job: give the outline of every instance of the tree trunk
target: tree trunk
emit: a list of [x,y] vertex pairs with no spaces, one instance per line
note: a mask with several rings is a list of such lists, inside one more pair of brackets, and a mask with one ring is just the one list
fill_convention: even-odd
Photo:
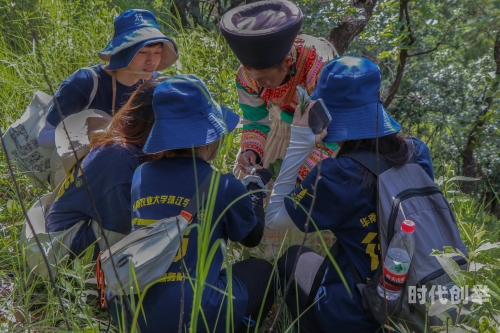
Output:
[[170,8],[170,12],[171,12],[174,18],[179,18],[180,22],[180,27],[178,21],[174,19],[173,22],[177,29],[179,29],[182,27],[189,27],[190,25],[187,16],[186,11],[187,13],[187,1],[181,0],[174,0]]
[[[461,152],[463,163],[462,167],[463,167],[464,176],[476,178],[477,176],[477,163],[474,154],[474,150],[476,147],[476,143],[478,140],[479,134],[486,122],[486,116],[490,111],[495,99],[490,94],[498,88],[498,81],[495,81],[487,90],[482,105],[483,109],[478,114],[474,125],[468,135],[464,150]],[[495,74],[496,76],[500,75],[500,31],[495,38],[494,51],[494,58],[496,65],[496,69]],[[476,183],[467,182],[463,182],[460,189],[465,193],[471,193],[476,187]]]
[[203,22],[200,11],[200,1],[198,0],[191,0],[191,7],[190,14],[193,20],[194,26],[195,27],[197,27],[199,25],[203,27],[206,27],[205,22]]
[[[463,170],[463,175],[467,177],[476,178],[477,176],[477,164],[474,155],[473,144],[469,139],[465,148],[462,153],[463,165],[462,164]],[[477,188],[477,182],[465,181],[461,183],[461,188],[462,192],[469,194]]]
[[351,6],[357,8],[361,8],[365,10],[362,14],[361,12],[362,18],[356,18],[349,15],[344,17],[337,27],[333,28],[330,32],[329,41],[333,44],[339,55],[344,54],[352,40],[365,28],[372,15],[374,7],[376,6],[377,0],[354,0]]

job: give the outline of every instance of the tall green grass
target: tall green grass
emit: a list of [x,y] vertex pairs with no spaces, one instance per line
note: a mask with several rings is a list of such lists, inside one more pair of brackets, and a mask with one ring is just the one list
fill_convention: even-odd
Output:
[[[38,47],[46,67],[50,84],[56,89],[65,78],[79,68],[101,63],[96,54],[106,45],[113,33],[113,18],[123,10],[115,4],[125,5],[134,8],[148,6],[159,16],[162,29],[171,33],[179,46],[180,60],[173,66],[166,70],[165,74],[193,73],[202,78],[218,103],[238,111],[234,77],[238,62],[217,33],[200,30],[174,30],[172,18],[168,17],[168,3],[154,0],[131,1],[93,0],[70,1],[62,0],[0,0],[0,111],[0,126],[4,129],[21,115],[37,89],[50,93],[48,84],[43,76],[42,65],[35,55],[33,47]],[[99,310],[93,283],[93,265],[90,261],[90,253],[58,271],[56,281],[62,293],[63,302],[68,316],[64,318],[52,285],[32,274],[25,267],[22,250],[18,246],[19,232],[23,217],[2,153],[0,163],[0,277],[2,284],[0,291],[0,330],[11,331],[61,332],[65,330],[64,320],[66,318],[75,332],[98,332],[107,328],[109,320],[108,312]],[[486,242],[499,242],[500,222],[484,212],[484,204],[460,193],[449,175],[442,185],[456,212],[469,251],[473,252]],[[475,328],[480,332],[492,332],[498,327],[500,300],[493,297],[489,303],[475,305],[474,312],[468,315],[466,325]],[[500,285],[499,273],[498,250],[482,251],[473,259],[484,266],[468,275],[468,283],[490,283],[492,287]],[[231,172],[239,145],[240,133],[236,131],[227,137],[218,157],[212,164],[222,172]],[[200,226],[198,272],[206,271],[210,264],[213,251],[207,244],[211,231],[208,224]],[[22,174],[16,176],[20,182],[24,202],[28,208],[42,192],[32,188]],[[193,319],[198,318],[204,274],[198,274],[198,281],[188,281],[196,291]],[[224,250],[227,265],[241,257],[239,247],[217,243]],[[278,326],[278,332],[292,331],[290,314],[285,312]],[[110,324],[111,331],[121,331],[116,325]],[[38,38],[38,46],[34,46],[33,38]],[[133,309],[140,310],[139,303]],[[219,217],[212,216],[214,222]]]
[[[71,2],[61,0],[37,1],[21,1],[12,6],[9,1],[0,0],[0,17],[4,18],[0,40],[0,105],[3,112],[0,124],[4,129],[21,115],[36,90],[41,90],[50,94],[49,82],[55,90],[65,78],[80,67],[102,63],[96,55],[111,38],[113,33],[113,20],[122,10],[109,1],[97,1],[87,0]],[[70,266],[57,271],[56,282],[61,291],[67,317],[63,318],[59,303],[50,283],[35,276],[25,269],[22,250],[18,247],[19,227],[23,219],[4,161],[0,165],[4,177],[0,178],[1,221],[8,226],[0,248],[1,276],[9,276],[13,286],[7,297],[2,298],[6,318],[5,322],[10,331],[32,329],[39,331],[65,331],[64,319],[69,322],[73,330],[82,332],[97,331],[106,327],[109,319],[107,312],[99,310],[93,284],[89,283],[93,276],[93,267],[88,256],[73,261]],[[165,71],[166,75],[193,73],[203,79],[217,102],[238,112],[234,79],[238,62],[218,34],[199,30],[179,30],[173,35],[179,47],[180,59],[176,64]],[[229,262],[236,260],[231,249],[227,250],[219,241],[211,249],[207,245],[213,230],[209,224],[199,226],[199,256],[197,281],[185,281],[192,284],[195,291],[193,318],[198,318],[201,307],[201,297],[207,272],[217,247],[222,247],[226,256],[226,266],[230,267]],[[239,133],[235,132],[227,136],[213,165],[223,173],[231,171],[239,145]],[[20,173],[23,200],[28,208],[42,194],[40,190],[33,189]],[[34,52],[39,52],[47,70],[49,83],[43,77],[42,64]],[[165,31],[173,31],[171,21],[159,20]],[[211,218],[215,193],[211,193],[212,202],[207,207],[207,219]],[[140,316],[140,304],[134,303],[133,309]],[[123,330],[124,324],[120,328],[110,324],[111,330]],[[156,6],[156,12],[167,9]],[[130,7],[139,7],[130,2]]]

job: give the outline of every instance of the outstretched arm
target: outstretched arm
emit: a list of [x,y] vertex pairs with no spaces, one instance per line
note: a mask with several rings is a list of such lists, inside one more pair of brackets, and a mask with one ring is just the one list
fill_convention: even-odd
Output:
[[277,178],[268,204],[266,218],[266,226],[271,229],[278,230],[291,228],[295,226],[292,220],[289,216],[284,205],[284,199],[294,190],[298,173],[301,166],[314,147],[316,141],[320,141],[326,134],[326,129],[322,134],[314,135],[308,123],[309,111],[314,103],[310,103],[303,115],[299,106],[295,111],[294,116],[294,120],[291,127],[291,132],[290,143],[279,174]]

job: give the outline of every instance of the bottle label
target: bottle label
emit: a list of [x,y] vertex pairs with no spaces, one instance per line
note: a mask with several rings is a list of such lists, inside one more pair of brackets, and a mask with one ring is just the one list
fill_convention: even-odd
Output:
[[[406,283],[407,274],[407,270],[402,274],[397,274],[384,267],[384,275],[386,284],[385,284],[387,289],[394,290],[399,290],[403,288],[405,281]],[[380,284],[383,284],[382,280]]]

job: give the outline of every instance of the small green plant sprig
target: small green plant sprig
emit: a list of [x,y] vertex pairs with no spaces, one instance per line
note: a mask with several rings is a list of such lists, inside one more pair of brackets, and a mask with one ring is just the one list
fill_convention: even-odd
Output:
[[306,90],[299,86],[297,86],[297,91],[298,103],[300,107],[301,111],[301,115],[303,115],[304,114],[306,109],[310,102],[310,97]]

